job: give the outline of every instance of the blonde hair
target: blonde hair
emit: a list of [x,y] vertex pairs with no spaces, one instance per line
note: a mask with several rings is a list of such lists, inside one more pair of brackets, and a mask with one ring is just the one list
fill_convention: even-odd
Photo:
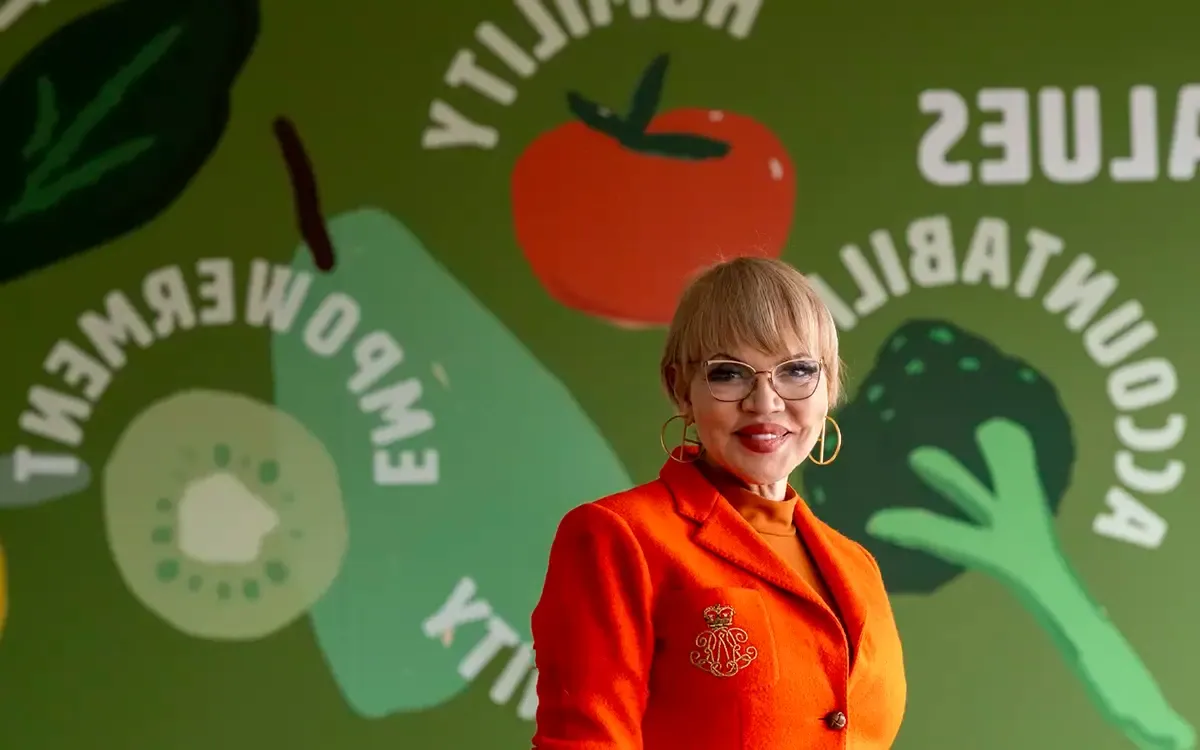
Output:
[[810,354],[824,362],[824,376],[831,407],[837,403],[842,391],[843,366],[839,357],[836,326],[829,310],[809,281],[792,266],[781,260],[756,257],[743,257],[716,264],[699,274],[684,291],[671,322],[660,365],[660,373],[664,388],[677,406],[685,403],[690,384],[701,362],[717,353],[743,345],[768,353],[782,351],[789,335],[794,335],[810,349]]

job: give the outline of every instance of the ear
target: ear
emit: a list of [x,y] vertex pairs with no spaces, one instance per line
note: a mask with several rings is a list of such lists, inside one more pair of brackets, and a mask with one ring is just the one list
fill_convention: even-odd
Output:
[[832,377],[828,377],[824,378],[827,394],[828,407],[830,411],[834,410],[839,404],[844,395],[844,391],[842,387],[842,378],[845,371],[843,363],[839,362],[836,378]]
[[664,373],[664,383],[669,397],[679,413],[691,422],[691,412],[690,393],[687,388],[682,388],[682,396],[680,392],[679,371],[676,366],[672,365],[667,367]]

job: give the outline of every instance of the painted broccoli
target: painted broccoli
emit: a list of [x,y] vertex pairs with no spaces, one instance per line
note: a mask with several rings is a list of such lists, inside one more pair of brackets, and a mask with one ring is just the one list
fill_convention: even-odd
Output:
[[1053,519],[1070,480],[1075,450],[1070,422],[1053,385],[1027,363],[998,351],[992,344],[944,320],[909,321],[886,340],[855,398],[835,416],[852,442],[831,466],[804,465],[804,485],[818,515],[867,546],[879,561],[888,590],[894,593],[931,593],[967,568],[986,573],[1003,583],[1038,620],[1085,685],[1101,712],[1142,749],[1183,750],[1196,747],[1196,731],[1171,708],[1155,681],[1125,638],[1088,594],[1059,547]]

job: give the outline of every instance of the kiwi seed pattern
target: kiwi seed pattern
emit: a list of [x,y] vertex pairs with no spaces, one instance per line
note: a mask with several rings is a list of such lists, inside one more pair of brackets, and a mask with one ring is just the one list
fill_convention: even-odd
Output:
[[142,603],[185,634],[219,640],[253,640],[280,629],[305,613],[330,585],[340,569],[347,543],[347,529],[336,467],[323,446],[299,422],[274,407],[240,395],[205,391],[187,391],[154,403],[131,422],[119,439],[104,471],[104,514],[112,553],[127,584]]

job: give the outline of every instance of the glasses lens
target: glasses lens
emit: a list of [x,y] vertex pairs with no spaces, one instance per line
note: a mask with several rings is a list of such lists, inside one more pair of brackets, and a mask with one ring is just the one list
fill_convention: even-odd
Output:
[[773,382],[780,397],[789,400],[798,400],[808,398],[814,393],[820,377],[821,369],[820,363],[813,360],[801,359],[783,363],[776,368],[773,373]]
[[707,363],[706,378],[712,396],[718,400],[725,401],[740,401],[747,397],[753,389],[755,380],[755,374],[752,368],[740,363],[721,361]]

